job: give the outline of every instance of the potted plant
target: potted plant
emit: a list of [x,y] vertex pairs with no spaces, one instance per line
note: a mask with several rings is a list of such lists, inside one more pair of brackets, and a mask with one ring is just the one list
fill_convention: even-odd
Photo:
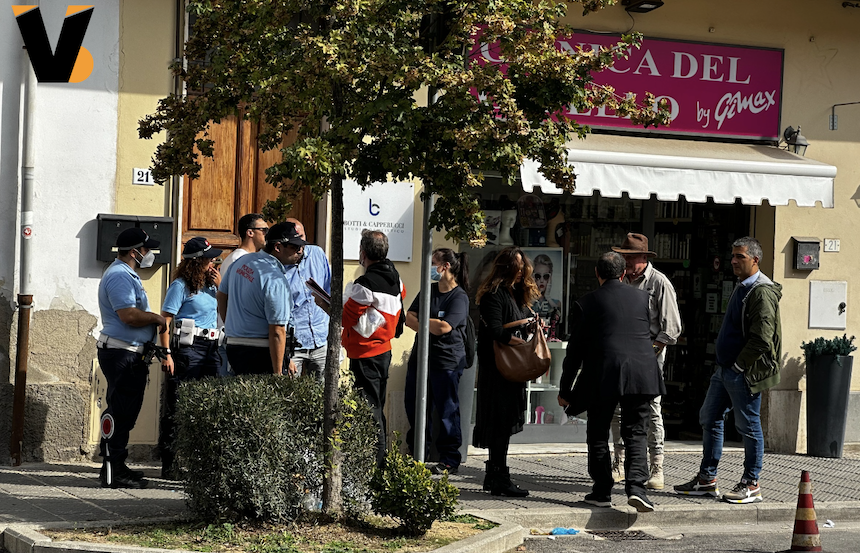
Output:
[[853,345],[854,337],[849,338],[845,335],[833,339],[817,338],[810,342],[803,342],[802,347],[805,356],[807,375],[807,454],[819,457],[841,458],[844,443],[853,359],[850,354],[858,348]]

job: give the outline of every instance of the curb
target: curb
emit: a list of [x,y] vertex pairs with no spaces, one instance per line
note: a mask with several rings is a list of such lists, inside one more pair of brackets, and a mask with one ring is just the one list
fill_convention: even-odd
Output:
[[521,525],[510,523],[503,523],[497,527],[435,550],[434,553],[502,553],[512,550],[523,543],[527,532]]
[[[771,504],[735,505],[719,503],[695,510],[683,505],[660,506],[652,513],[639,513],[628,505],[609,508],[515,509],[503,510],[467,511],[471,515],[493,521],[517,524],[527,530],[532,528],[563,527],[590,530],[621,530],[645,527],[656,527],[663,528],[696,526],[757,525],[777,523],[794,523],[797,506],[785,504]],[[860,522],[860,502],[823,502],[815,505],[817,519],[828,519],[844,522]]]

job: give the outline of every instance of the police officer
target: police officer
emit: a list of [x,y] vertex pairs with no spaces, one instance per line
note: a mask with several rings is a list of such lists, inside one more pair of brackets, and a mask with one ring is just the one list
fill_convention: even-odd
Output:
[[106,270],[99,285],[98,298],[103,327],[97,342],[99,365],[107,381],[106,409],[101,418],[100,454],[104,460],[99,477],[102,487],[144,489],[147,485],[142,472],[129,469],[125,462],[128,455],[127,446],[130,432],[135,426],[142,404],[149,371],[149,363],[144,354],[144,344],[153,345],[156,334],[165,332],[167,328],[165,320],[161,315],[150,311],[148,300],[140,279],[135,270],[137,266],[143,269],[153,266],[155,256],[152,250],[159,246],[159,242],[150,238],[141,228],[131,228],[123,231],[116,239],[117,258]]
[[236,375],[251,374],[281,374],[286,362],[291,375],[296,373],[296,366],[289,360],[286,327],[290,319],[293,300],[285,274],[285,265],[295,264],[301,259],[306,242],[301,238],[293,222],[282,222],[270,228],[266,237],[266,245],[262,251],[245,255],[232,264],[222,279],[217,296],[219,314],[225,322],[228,359]]
[[175,455],[174,442],[175,414],[178,397],[179,383],[217,375],[222,362],[219,346],[221,331],[217,324],[216,292],[221,280],[220,272],[214,267],[213,260],[221,254],[222,250],[211,246],[206,237],[194,237],[185,244],[182,255],[182,260],[176,270],[174,280],[167,289],[161,313],[169,326],[175,318],[172,342],[167,332],[160,336],[161,345],[171,351],[162,361],[162,370],[166,372],[159,441],[162,463],[162,479],[177,479],[173,464]]

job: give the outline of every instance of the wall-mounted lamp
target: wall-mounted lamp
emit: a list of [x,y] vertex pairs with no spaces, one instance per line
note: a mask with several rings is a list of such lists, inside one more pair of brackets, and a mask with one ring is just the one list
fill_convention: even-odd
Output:
[[785,129],[783,136],[787,146],[788,150],[803,157],[809,144],[806,138],[801,133],[801,129],[800,125],[796,130],[790,126]]
[[622,0],[622,4],[627,12],[646,13],[654,10],[660,7],[665,3],[661,0]]

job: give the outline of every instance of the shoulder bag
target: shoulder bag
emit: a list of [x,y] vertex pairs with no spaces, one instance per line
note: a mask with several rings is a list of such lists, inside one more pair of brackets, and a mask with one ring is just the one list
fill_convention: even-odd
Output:
[[494,340],[494,355],[497,368],[505,379],[514,382],[525,382],[533,380],[547,372],[551,364],[551,355],[541,325],[541,319],[532,312],[533,318],[519,320],[504,324],[503,328],[511,328],[526,325],[527,332],[532,335],[531,339],[523,343],[514,345],[505,344]]

